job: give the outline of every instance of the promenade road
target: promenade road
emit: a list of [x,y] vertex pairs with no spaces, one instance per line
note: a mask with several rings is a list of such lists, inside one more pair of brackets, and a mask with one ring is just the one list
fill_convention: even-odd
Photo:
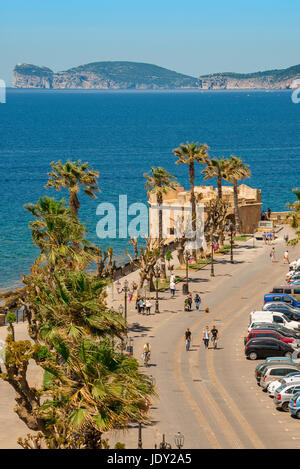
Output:
[[[170,298],[169,291],[160,295],[160,314],[154,314],[154,300],[152,299],[152,314],[148,316],[137,314],[133,302],[129,302],[128,316],[129,335],[134,341],[134,354],[142,365],[141,355],[144,343],[150,341],[152,348],[151,366],[143,370],[153,376],[159,397],[154,400],[151,410],[152,424],[142,427],[143,448],[153,448],[161,442],[163,433],[174,449],[174,434],[179,431],[185,436],[184,448],[300,448],[300,422],[291,418],[289,414],[277,411],[271,399],[255,384],[254,369],[258,362],[247,361],[244,355],[244,337],[247,331],[250,310],[261,310],[264,293],[270,291],[272,286],[282,282],[288,266],[283,264],[282,255],[284,250],[283,235],[288,228],[283,229],[275,243],[277,262],[272,263],[269,255],[271,247],[256,241],[253,248],[253,240],[242,243],[235,249],[234,256],[235,264],[230,264],[230,255],[218,257],[215,266],[215,277],[210,278],[210,265],[198,271],[190,271],[190,292],[199,293],[202,299],[200,311],[185,312],[183,308],[184,297],[181,290],[182,284],[178,284],[175,298]],[[0,448],[16,448],[17,437],[26,435],[29,431],[13,412],[14,394],[8,384],[0,381],[0,419],[1,423]],[[125,442],[127,448],[137,448],[138,438],[138,426],[132,424],[127,432],[111,432],[108,436],[111,447],[117,441]],[[211,328],[214,323],[218,329],[220,337],[217,350],[205,350],[202,341],[202,332],[206,324]],[[190,352],[185,352],[184,333],[188,326],[192,332],[192,344]],[[108,299],[116,309],[123,300],[123,295],[117,294],[116,287]],[[17,338],[26,337],[25,325],[16,326]],[[300,251],[297,247],[289,250],[291,260],[299,257]],[[32,369],[32,381],[38,383],[41,377],[36,369]],[[137,278],[138,272],[128,275],[129,281]],[[6,328],[0,328],[0,338],[4,337]],[[211,313],[203,312],[207,305]]]

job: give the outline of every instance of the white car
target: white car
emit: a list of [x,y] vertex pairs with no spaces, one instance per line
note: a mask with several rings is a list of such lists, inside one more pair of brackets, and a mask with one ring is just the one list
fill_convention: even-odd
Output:
[[274,397],[274,395],[276,391],[281,385],[281,380],[277,380],[272,382],[268,385],[267,390],[268,392],[271,397]]

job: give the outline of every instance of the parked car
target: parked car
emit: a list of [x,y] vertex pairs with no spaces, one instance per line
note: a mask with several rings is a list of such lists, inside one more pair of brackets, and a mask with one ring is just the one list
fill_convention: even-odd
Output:
[[264,330],[268,329],[273,330],[278,332],[285,337],[289,337],[295,339],[298,343],[300,340],[300,331],[295,331],[291,329],[289,329],[277,323],[254,323],[253,327],[252,327],[251,331],[255,330],[264,329]]
[[297,344],[294,338],[285,337],[278,332],[275,331],[271,329],[255,329],[254,327],[245,339],[245,342],[248,342],[250,339],[258,337],[263,337],[272,338],[283,341],[283,342],[292,344],[292,345],[296,346]]
[[281,302],[269,302],[265,304],[264,303],[263,310],[265,311],[280,312],[286,315],[289,319],[294,320],[299,322],[300,320],[300,309],[292,307],[289,305],[285,303]]
[[270,293],[277,294],[286,294],[291,296],[297,301],[299,301],[300,299],[300,289],[299,285],[287,284],[289,285],[283,284],[285,285],[280,285],[273,287],[272,292]]
[[288,364],[296,365],[296,364],[291,358],[282,356],[284,357],[269,357],[263,362],[258,364],[255,370],[255,377],[259,384],[261,376],[265,369],[267,367],[273,364],[287,363]]
[[295,393],[299,393],[300,391],[300,383],[292,385],[290,385],[282,384],[276,391],[274,397],[274,405],[278,408],[283,410],[284,411],[288,412],[289,410],[289,404],[291,399]]
[[274,396],[277,389],[279,387],[283,384],[289,384],[298,383],[298,381],[300,385],[300,371],[296,372],[293,372],[287,375],[286,377],[272,382],[268,385],[267,390],[271,398]]
[[264,295],[264,304],[268,302],[284,302],[290,304],[295,307],[300,307],[300,302],[298,301],[292,296],[288,294],[282,293],[269,293]]
[[255,338],[248,341],[245,345],[245,353],[246,357],[252,360],[256,360],[258,358],[266,358],[272,356],[285,356],[291,358],[293,353],[295,349],[291,345],[276,339],[260,338]]
[[[253,322],[272,322],[277,323],[283,325],[289,329],[298,330],[300,330],[300,323],[296,321],[292,321],[288,318],[284,314],[279,312],[263,311],[256,311],[250,313],[250,327]],[[249,332],[249,327],[248,330]]]
[[293,394],[289,402],[289,411],[292,416],[297,418],[300,419],[300,392],[296,392],[298,393]]
[[267,391],[267,387],[270,382],[281,379],[290,373],[299,371],[299,367],[298,369],[297,366],[288,364],[274,364],[268,367],[267,367],[261,377],[260,382],[260,386],[264,389],[262,390]]

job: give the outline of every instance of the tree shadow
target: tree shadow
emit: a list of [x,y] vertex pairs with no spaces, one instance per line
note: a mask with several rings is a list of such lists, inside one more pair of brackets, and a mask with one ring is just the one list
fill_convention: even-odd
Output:
[[146,332],[151,330],[152,328],[153,327],[142,326],[141,324],[137,323],[133,323],[131,327],[128,328],[128,332]]

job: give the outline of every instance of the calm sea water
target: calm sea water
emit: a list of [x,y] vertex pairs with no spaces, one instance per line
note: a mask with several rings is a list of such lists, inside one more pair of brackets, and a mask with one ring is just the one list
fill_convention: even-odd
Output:
[[[146,200],[143,173],[149,171],[150,166],[161,165],[176,176],[182,185],[188,185],[188,172],[186,166],[174,164],[173,148],[186,141],[196,141],[209,144],[211,155],[217,156],[234,154],[241,157],[251,166],[252,178],[248,182],[251,186],[261,188],[264,207],[284,211],[286,202],[294,199],[291,189],[299,185],[300,153],[300,105],[292,104],[290,92],[221,92],[156,92],[82,91],[8,90],[6,104],[0,104],[0,263],[0,289],[19,283],[22,272],[28,273],[30,265],[38,253],[32,244],[28,224],[30,217],[23,208],[24,203],[36,202],[41,195],[54,193],[45,189],[50,162],[54,160],[79,159],[90,162],[100,173],[101,194],[97,200],[89,200],[81,193],[81,219],[86,222],[90,232],[90,239],[106,247],[113,244],[119,261],[126,259],[127,240],[112,240],[100,241],[96,236],[96,208],[99,202],[106,201],[117,204],[119,194],[127,194],[129,203]],[[196,184],[203,183],[199,165]]]

